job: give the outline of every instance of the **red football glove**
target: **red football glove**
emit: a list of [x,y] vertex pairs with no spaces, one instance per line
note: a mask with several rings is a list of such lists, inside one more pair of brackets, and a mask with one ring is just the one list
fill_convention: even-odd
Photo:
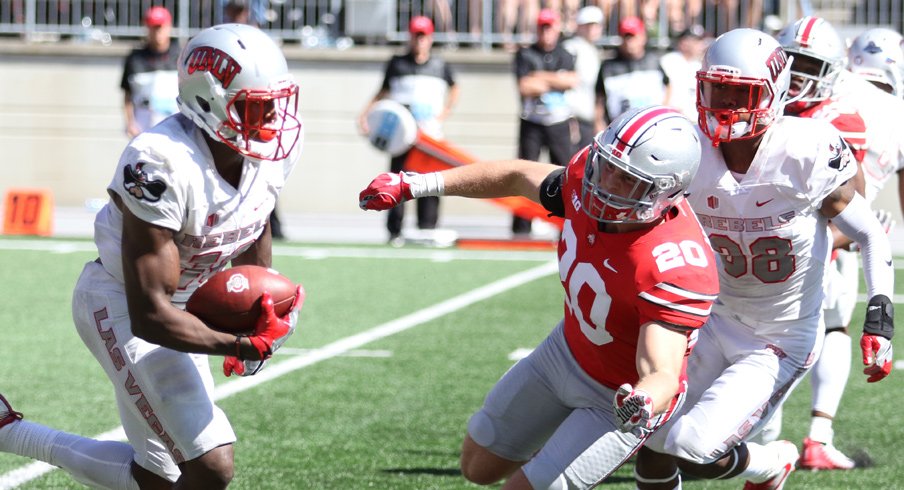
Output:
[[234,356],[226,356],[223,365],[224,375],[228,377],[234,373],[241,376],[249,376],[258,373],[263,367],[266,361],[295,331],[299,312],[305,297],[304,289],[299,285],[296,289],[295,298],[287,314],[280,318],[275,315],[272,298],[269,292],[264,292],[261,299],[262,312],[257,321],[254,333],[248,337],[261,356],[259,360],[240,360]]
[[865,367],[862,372],[868,376],[867,382],[871,383],[879,381],[889,375],[892,369],[893,348],[891,342],[887,339],[883,337],[874,335],[863,334],[860,340],[860,345],[863,357],[863,364],[868,367]]
[[365,210],[388,210],[406,201],[413,199],[411,191],[411,176],[405,173],[382,173],[375,178],[359,195],[359,206]]
[[894,332],[894,307],[890,299],[884,295],[879,294],[872,297],[868,303],[860,344],[863,364],[866,366],[862,372],[868,376],[867,382],[871,383],[879,381],[889,375],[892,369],[893,348],[891,342]]
[[652,397],[643,390],[635,389],[629,384],[625,383],[620,386],[615,395],[613,402],[614,410],[620,431],[632,433],[638,437],[643,437],[653,431],[657,419],[654,414]]

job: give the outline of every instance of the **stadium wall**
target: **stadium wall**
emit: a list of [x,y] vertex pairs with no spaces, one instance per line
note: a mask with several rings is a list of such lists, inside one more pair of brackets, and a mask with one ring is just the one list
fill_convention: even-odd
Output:
[[[104,191],[126,139],[123,129],[122,94],[119,88],[122,60],[130,46],[50,45],[0,44],[0,144],[3,149],[1,192],[14,187],[43,187],[51,189],[58,207],[90,207],[107,198]],[[347,51],[285,49],[292,70],[301,84],[301,109],[306,130],[305,148],[298,167],[280,200],[280,212],[291,214],[351,215],[358,212],[357,193],[377,173],[388,168],[388,157],[375,150],[357,131],[356,116],[380,86],[384,63],[394,51],[390,48],[355,49]],[[458,104],[445,127],[449,142],[482,159],[510,158],[516,155],[518,98],[509,53],[462,50],[439,52],[456,67],[461,94]],[[445,200],[442,216],[506,216],[506,212],[486,203],[454,198]],[[881,194],[877,205],[894,212],[902,224],[896,186],[892,183]]]

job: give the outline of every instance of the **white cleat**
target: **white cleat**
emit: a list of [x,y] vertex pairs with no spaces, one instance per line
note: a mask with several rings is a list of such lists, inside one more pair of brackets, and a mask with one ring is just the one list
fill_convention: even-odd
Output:
[[789,474],[793,471],[800,456],[796,445],[786,440],[779,440],[767,444],[766,446],[776,448],[778,459],[774,475],[766,481],[759,483],[755,483],[748,481],[745,483],[744,490],[782,490]]

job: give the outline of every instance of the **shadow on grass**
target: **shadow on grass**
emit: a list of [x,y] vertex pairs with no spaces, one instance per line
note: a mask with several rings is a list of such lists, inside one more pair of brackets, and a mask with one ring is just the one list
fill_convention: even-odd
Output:
[[[381,470],[382,473],[389,474],[412,475],[427,475],[453,477],[461,477],[461,471],[457,468],[452,469],[448,468],[431,468],[418,467],[414,468],[388,468]],[[606,479],[605,483],[613,484],[618,483],[634,483],[634,477],[629,477],[613,475]]]
[[380,471],[383,473],[390,474],[413,475],[427,475],[438,476],[461,477],[461,471],[457,468],[440,468],[418,467],[413,468],[387,468]]

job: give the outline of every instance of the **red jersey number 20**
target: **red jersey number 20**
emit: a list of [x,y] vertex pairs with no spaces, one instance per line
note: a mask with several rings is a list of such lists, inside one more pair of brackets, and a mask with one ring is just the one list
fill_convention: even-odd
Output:
[[[584,335],[595,345],[605,345],[614,339],[606,329],[606,323],[612,300],[598,269],[592,263],[576,261],[577,239],[570,220],[565,221],[561,238],[565,246],[559,260],[560,279],[566,287],[566,304],[577,320]],[[652,249],[652,256],[660,272],[687,265],[702,267],[707,267],[708,261],[701,244],[688,240],[677,243],[664,242]],[[579,302],[579,294],[586,285],[593,293],[592,303],[588,304],[586,295],[584,303]],[[601,266],[606,267],[607,260]]]

